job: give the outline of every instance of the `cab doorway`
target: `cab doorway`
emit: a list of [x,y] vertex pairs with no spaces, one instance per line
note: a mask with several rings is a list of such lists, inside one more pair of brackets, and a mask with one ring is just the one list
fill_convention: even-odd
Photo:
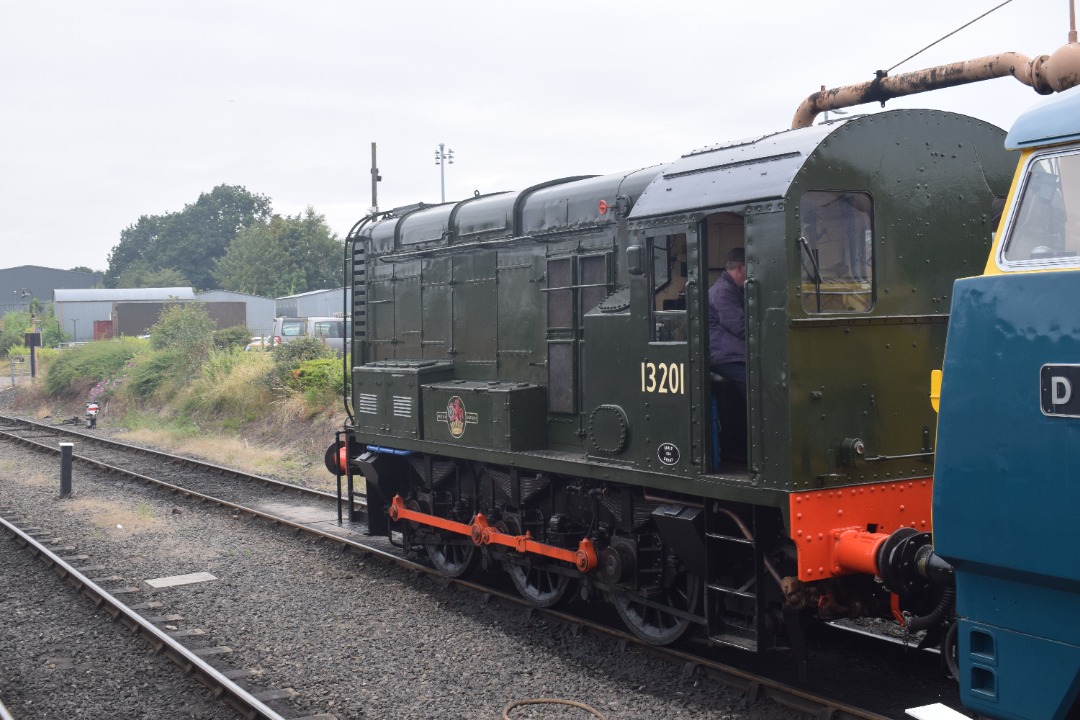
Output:
[[[707,382],[702,385],[706,395],[703,406],[706,410],[707,440],[704,447],[712,449],[706,456],[709,474],[732,475],[747,475],[748,449],[747,397],[738,385],[715,372],[709,363]],[[732,250],[745,247],[745,222],[743,217],[735,213],[714,213],[702,222],[705,241],[702,245],[703,277],[708,278],[703,305],[707,315],[703,320],[705,358],[708,359],[716,331],[712,330],[708,315],[713,313],[713,305],[710,301],[710,292],[724,273],[727,260]],[[744,348],[747,329],[745,317],[745,296],[743,302],[744,317],[742,333]]]

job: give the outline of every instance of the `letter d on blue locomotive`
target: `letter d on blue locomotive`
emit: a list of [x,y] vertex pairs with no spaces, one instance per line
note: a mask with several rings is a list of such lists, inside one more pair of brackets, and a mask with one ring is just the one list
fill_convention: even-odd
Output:
[[1042,412],[1047,416],[1080,417],[1080,365],[1054,365],[1048,364],[1042,366],[1040,370],[1040,403]]

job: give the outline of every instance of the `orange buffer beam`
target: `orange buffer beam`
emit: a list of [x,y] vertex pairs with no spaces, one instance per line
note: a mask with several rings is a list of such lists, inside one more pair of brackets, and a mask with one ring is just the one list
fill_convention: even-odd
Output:
[[877,548],[884,539],[900,527],[910,527],[922,532],[931,532],[932,478],[917,479],[793,493],[789,496],[791,535],[798,552],[798,578],[805,583],[853,573],[877,574],[876,561]]
[[469,536],[476,545],[494,544],[511,548],[521,553],[532,553],[573,564],[579,571],[586,573],[594,569],[599,562],[593,543],[586,538],[581,541],[577,550],[570,550],[535,541],[527,531],[524,535],[516,536],[502,533],[490,525],[483,514],[477,514],[472,524],[466,524],[409,509],[400,496],[394,496],[388,513],[393,521],[406,520],[434,527],[458,534]]

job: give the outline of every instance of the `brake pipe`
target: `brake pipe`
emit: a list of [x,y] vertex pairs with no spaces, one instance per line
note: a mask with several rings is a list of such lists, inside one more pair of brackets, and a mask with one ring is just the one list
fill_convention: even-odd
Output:
[[594,544],[587,537],[580,541],[577,550],[569,550],[533,540],[530,532],[516,536],[501,532],[489,524],[487,518],[482,514],[477,514],[470,525],[407,508],[401,495],[395,495],[388,510],[391,519],[395,521],[404,520],[434,527],[453,533],[470,537],[476,546],[497,545],[507,547],[523,554],[530,553],[570,563],[583,573],[590,572],[598,566],[598,558]]
[[398,449],[375,445],[367,445],[366,448],[368,451],[382,454],[386,454],[398,456],[408,456],[414,453],[410,450]]

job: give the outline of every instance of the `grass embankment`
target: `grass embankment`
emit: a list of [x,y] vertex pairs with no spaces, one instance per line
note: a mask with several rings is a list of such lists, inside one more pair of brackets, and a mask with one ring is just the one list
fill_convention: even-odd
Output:
[[296,341],[270,352],[245,352],[232,342],[186,344],[182,342],[157,343],[137,338],[123,338],[41,353],[43,377],[18,398],[15,410],[42,418],[83,418],[87,400],[100,404],[99,431],[123,430],[125,441],[162,447],[244,470],[329,487],[335,479],[323,468],[322,456],[344,419],[342,400],[342,361],[313,338]]

